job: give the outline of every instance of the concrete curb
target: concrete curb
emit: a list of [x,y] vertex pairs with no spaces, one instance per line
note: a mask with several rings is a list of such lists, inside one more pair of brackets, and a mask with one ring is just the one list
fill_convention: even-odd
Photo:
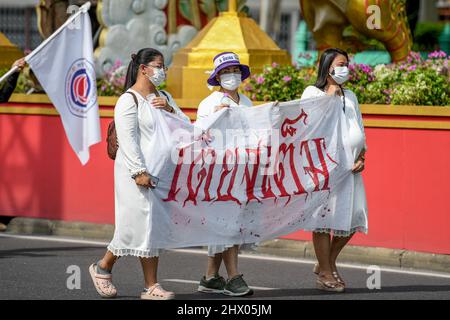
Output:
[[48,235],[70,237],[82,239],[101,240],[105,240],[107,241],[112,239],[114,231],[114,226],[107,224],[98,224],[82,222],[63,221],[43,219],[25,218],[13,218],[7,226],[6,233],[32,235]]
[[[339,257],[339,262],[352,263],[357,263],[367,265],[389,266],[404,269],[409,269],[450,273],[450,255],[426,253],[405,250],[374,247],[353,246],[349,245],[344,248]],[[280,239],[276,239],[262,243],[257,251],[264,254],[287,257],[306,259],[315,259],[314,249],[312,243],[308,241],[300,241]]]
[[[340,255],[339,262],[356,263],[371,265],[389,266],[404,269],[408,269],[432,271],[450,273],[450,255],[415,252],[406,250],[370,247],[350,246],[346,246]],[[13,218],[7,227],[6,233],[15,234],[49,235],[69,237],[81,239],[85,239],[109,241],[113,238],[114,226],[107,224],[98,224],[82,222],[74,222],[27,218]],[[308,241],[300,241],[279,239],[263,242],[256,251],[258,253],[281,257],[308,259],[315,259],[314,249],[312,243]]]

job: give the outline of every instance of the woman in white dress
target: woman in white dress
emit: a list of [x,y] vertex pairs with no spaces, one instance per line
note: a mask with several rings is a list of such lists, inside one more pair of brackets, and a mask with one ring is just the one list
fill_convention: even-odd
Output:
[[336,261],[341,251],[356,232],[368,233],[368,226],[367,207],[365,191],[361,173],[364,169],[365,155],[367,148],[362,117],[356,96],[352,91],[342,88],[342,84],[348,80],[349,76],[348,65],[349,61],[347,53],[343,50],[332,48],[324,51],[320,60],[317,80],[314,86],[307,87],[300,99],[305,99],[329,95],[339,95],[343,103],[338,107],[342,107],[346,117],[349,141],[354,159],[353,171],[354,175],[353,209],[351,213],[351,230],[317,229],[313,231],[313,242],[318,262],[313,271],[318,275],[317,282],[318,288],[323,290],[341,292],[345,290],[345,284],[337,270]]
[[[210,86],[220,86],[219,90],[214,92],[203,100],[198,107],[197,115],[197,119],[204,118],[224,108],[231,107],[252,107],[252,103],[250,99],[244,95],[238,92],[241,82],[250,76],[250,71],[249,67],[240,63],[239,58],[234,52],[222,52],[213,58],[214,66],[214,70],[207,81]],[[253,292],[248,286],[244,280],[243,275],[238,273],[238,259],[239,245],[210,245],[208,248],[208,263],[206,275],[202,277],[197,291],[211,293],[221,293],[232,296],[240,296],[251,295]],[[219,270],[223,259],[228,275],[228,281],[219,275]]]
[[150,242],[151,234],[159,227],[153,224],[152,216],[159,213],[154,211],[152,204],[154,195],[151,189],[157,187],[157,178],[153,177],[148,169],[152,154],[156,153],[154,133],[156,123],[153,116],[154,112],[168,112],[176,114],[186,121],[190,121],[176,105],[171,96],[166,92],[157,90],[158,86],[165,80],[166,70],[162,53],[154,49],[146,48],[132,55],[126,78],[125,93],[121,95],[116,104],[114,117],[119,148],[118,149],[114,167],[115,207],[115,234],[104,257],[99,261],[91,265],[89,269],[96,290],[102,297],[111,298],[117,296],[117,291],[112,282],[111,270],[118,257],[128,255],[139,257],[143,269],[145,285],[140,298],[152,300],[166,300],[174,298],[174,293],[164,290],[157,282],[157,271],[159,250],[153,248]]

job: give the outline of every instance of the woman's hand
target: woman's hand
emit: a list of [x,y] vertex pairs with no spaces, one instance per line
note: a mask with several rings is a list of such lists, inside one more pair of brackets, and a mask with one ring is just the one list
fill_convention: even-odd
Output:
[[227,108],[230,106],[227,104],[221,104],[215,107],[213,112],[216,112],[222,110],[223,108]]
[[19,71],[22,71],[24,68],[26,64],[25,60],[26,59],[22,58],[18,60],[17,60],[13,63],[12,67],[17,67]]
[[365,159],[363,155],[360,155],[356,161],[352,169],[353,174],[354,173],[358,173],[362,172],[365,168]]
[[155,97],[151,102],[152,106],[156,108],[159,108],[171,113],[174,113],[174,111],[173,107],[170,106],[166,98],[162,97]]
[[135,177],[135,181],[138,186],[141,186],[147,188],[155,188],[155,186],[152,181],[150,175],[147,173],[145,172]]

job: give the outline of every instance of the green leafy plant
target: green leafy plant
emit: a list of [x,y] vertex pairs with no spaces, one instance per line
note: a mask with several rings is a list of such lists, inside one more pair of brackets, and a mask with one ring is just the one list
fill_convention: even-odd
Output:
[[315,68],[297,68],[296,66],[288,65],[278,65],[276,62],[271,65],[265,67],[262,74],[253,75],[250,79],[245,82],[243,90],[252,100],[265,101],[287,101],[297,99],[299,98],[299,94],[310,84],[314,81],[313,76],[315,72]]

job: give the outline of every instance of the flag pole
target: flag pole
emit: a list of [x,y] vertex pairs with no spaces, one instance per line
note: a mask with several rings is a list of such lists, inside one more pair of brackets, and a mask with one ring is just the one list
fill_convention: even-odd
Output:
[[0,84],[5,80],[11,75],[15,73],[17,70],[18,72],[18,68],[19,67],[15,66],[13,67],[6,73],[0,78]]
[[[39,52],[65,28],[71,23],[79,16],[83,13],[87,12],[90,8],[91,7],[91,3],[90,2],[86,2],[78,11],[67,19],[64,24],[57,29],[52,35],[45,40],[34,50],[25,57],[26,62]],[[14,66],[5,74],[0,78],[0,83],[1,83],[12,74],[16,72],[19,68],[16,66]]]

